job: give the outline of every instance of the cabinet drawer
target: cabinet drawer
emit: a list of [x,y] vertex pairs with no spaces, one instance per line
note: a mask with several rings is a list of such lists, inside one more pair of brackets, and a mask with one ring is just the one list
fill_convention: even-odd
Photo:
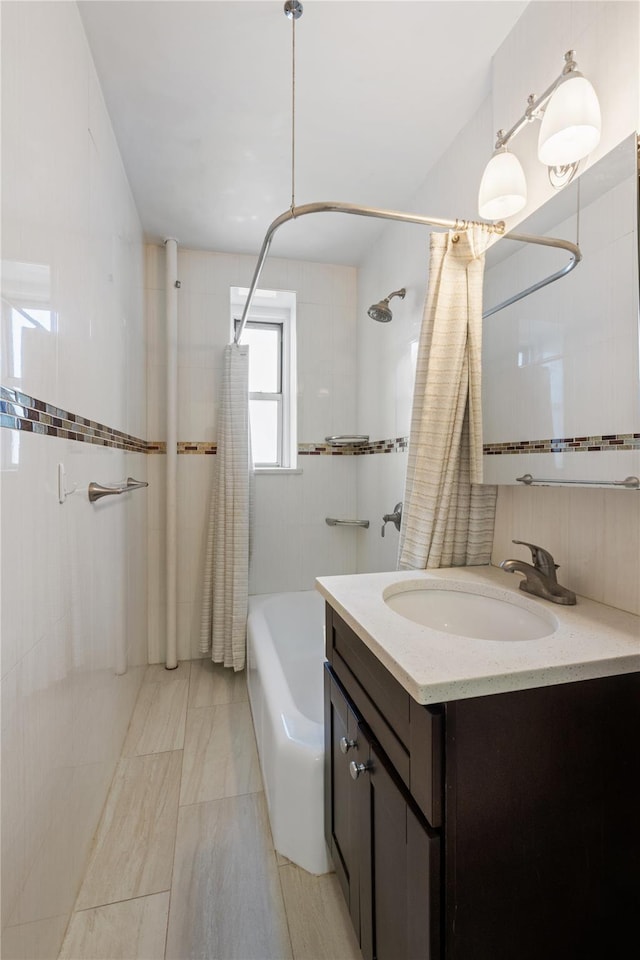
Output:
[[326,611],[326,654],[336,676],[346,691],[422,812],[432,827],[440,827],[442,820],[442,795],[443,785],[442,766],[443,716],[440,708],[420,705],[413,699],[337,613],[327,604]]

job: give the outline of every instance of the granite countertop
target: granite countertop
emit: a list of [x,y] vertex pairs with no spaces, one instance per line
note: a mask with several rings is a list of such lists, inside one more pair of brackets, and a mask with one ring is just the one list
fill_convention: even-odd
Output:
[[[322,577],[316,580],[316,588],[413,698],[421,704],[433,703],[640,671],[640,617],[579,596],[575,606],[564,606],[529,596],[518,589],[520,576],[508,574],[496,567],[486,566]],[[391,610],[384,601],[383,592],[392,585],[413,589],[422,580],[441,581],[446,589],[480,591],[497,599],[510,600],[551,620],[550,634],[538,640],[502,641],[475,639],[444,633],[421,625]]]

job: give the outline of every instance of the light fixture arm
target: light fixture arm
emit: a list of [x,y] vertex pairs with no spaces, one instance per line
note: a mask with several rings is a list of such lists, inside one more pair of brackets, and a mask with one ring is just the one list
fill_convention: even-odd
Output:
[[503,148],[529,124],[535,120],[541,120],[548,102],[560,83],[564,81],[568,74],[577,71],[577,64],[575,60],[575,50],[569,50],[564,54],[565,64],[561,73],[544,92],[537,99],[533,93],[528,98],[528,107],[516,123],[506,132],[502,130],[497,131],[496,150]]

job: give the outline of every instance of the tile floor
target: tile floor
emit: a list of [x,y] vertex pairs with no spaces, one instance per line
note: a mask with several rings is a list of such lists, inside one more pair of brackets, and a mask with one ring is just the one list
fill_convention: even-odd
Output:
[[205,661],[191,661],[170,672],[160,664],[148,667],[60,956],[60,960],[282,960],[362,960],[335,874],[314,877],[281,857],[273,849],[244,677]]

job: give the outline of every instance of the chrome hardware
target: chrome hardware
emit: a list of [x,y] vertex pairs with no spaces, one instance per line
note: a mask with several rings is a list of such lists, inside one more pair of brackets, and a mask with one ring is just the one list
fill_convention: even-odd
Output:
[[395,526],[396,530],[400,531],[402,512],[402,502],[400,502],[395,505],[393,513],[383,515],[383,524],[381,530],[381,536],[385,537],[385,527],[388,522],[392,522]]
[[565,267],[498,305],[483,313],[483,319],[564,276],[576,267],[582,256],[579,247],[570,241],[554,238],[525,235],[506,234],[504,220],[492,223],[462,220],[457,218],[453,220],[430,217],[334,201],[330,202],[325,201],[296,206],[284,212],[273,221],[268,228],[261,247],[240,322],[234,337],[236,344],[241,339],[256,290],[275,232],[286,223],[306,215],[324,212],[333,212],[448,228],[462,231],[473,225],[478,226],[490,233],[502,236],[506,239],[527,243],[539,244],[568,251],[572,258]]
[[356,526],[365,528],[369,528],[370,523],[369,520],[347,520],[328,517],[325,520],[326,524],[330,526]]
[[587,485],[602,486],[614,486],[623,487],[627,489],[640,489],[640,478],[634,476],[630,476],[620,481],[602,480],[604,481],[584,480],[550,479],[535,478],[528,473],[516,478],[516,481],[526,485],[539,484],[569,484],[587,486]]
[[303,15],[303,7],[299,0],[286,0],[284,7],[284,12],[287,18],[297,20]]
[[566,605],[576,605],[576,593],[557,583],[556,572],[558,566],[549,552],[536,545],[513,539],[513,543],[528,546],[531,551],[533,561],[533,565],[523,561],[511,559],[503,560],[499,566],[508,573],[518,572],[523,574],[524,578],[519,585],[520,589],[532,595],[537,596],[555,603]]
[[357,780],[361,774],[371,769],[374,765],[370,762],[362,763],[356,763],[356,761],[351,761],[349,765],[349,769],[350,775],[353,780]]
[[557,582],[556,571],[558,567],[550,553],[543,548],[527,542],[513,539],[512,543],[526,546],[531,550],[532,560],[535,569],[542,573],[555,583]]
[[349,434],[345,435],[341,435],[325,436],[325,442],[332,446],[355,445],[363,445],[368,443],[370,438],[369,435],[362,435]]
[[147,482],[138,481],[130,477],[123,483],[109,485],[105,485],[95,482],[91,482],[88,487],[88,495],[90,502],[94,502],[106,496],[117,495],[136,489],[149,486]]
[[340,749],[343,754],[347,754],[349,750],[357,746],[357,741],[349,739],[342,737],[339,742]]

